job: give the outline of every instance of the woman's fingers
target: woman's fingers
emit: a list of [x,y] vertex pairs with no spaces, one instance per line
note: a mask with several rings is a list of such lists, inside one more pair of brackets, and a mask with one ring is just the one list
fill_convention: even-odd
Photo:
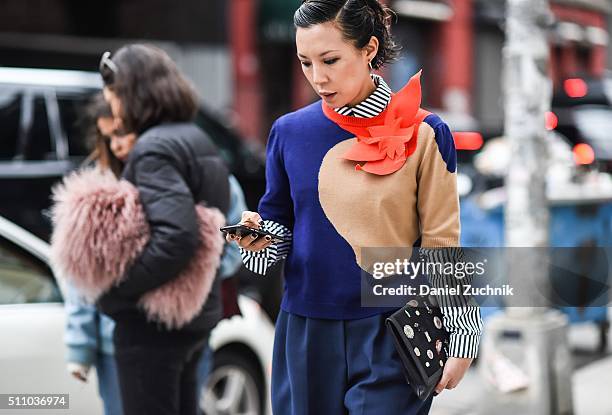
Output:
[[444,373],[438,384],[436,385],[435,390],[436,393],[439,394],[445,389],[450,381],[450,377],[448,374]]
[[251,244],[256,240],[258,236],[255,232],[252,233],[248,235],[245,235],[241,237],[237,240],[239,246],[246,249],[246,248],[250,248]]
[[258,229],[260,228],[262,220],[261,216],[256,212],[248,211],[244,211],[242,214],[241,221],[240,223],[246,226]]
[[[266,248],[272,244],[271,237],[262,237],[254,232],[253,233],[241,236],[238,236],[234,234],[226,234],[226,241],[231,242],[235,242],[242,248],[251,251],[259,251]],[[242,214],[240,224],[241,224],[254,229],[259,229],[263,223],[261,216],[257,212],[245,211]]]
[[252,250],[257,251],[262,250],[266,248],[272,244],[271,238],[267,236],[265,237],[260,237],[251,244],[250,247]]
[[253,234],[248,235],[235,239],[239,246],[247,250],[252,251],[259,251],[265,249],[273,243],[269,237],[262,237],[255,233],[251,233]]
[[473,359],[469,358],[463,358],[449,357],[444,367],[443,374],[441,379],[435,388],[436,393],[441,393],[445,389],[454,389],[461,381],[472,362]]

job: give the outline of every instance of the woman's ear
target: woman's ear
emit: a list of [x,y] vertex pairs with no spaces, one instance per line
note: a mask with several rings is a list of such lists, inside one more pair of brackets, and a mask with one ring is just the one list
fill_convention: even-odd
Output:
[[372,61],[375,57],[378,51],[379,46],[379,42],[377,38],[378,37],[372,36],[371,37],[369,41],[365,46],[363,49],[368,62],[372,62]]

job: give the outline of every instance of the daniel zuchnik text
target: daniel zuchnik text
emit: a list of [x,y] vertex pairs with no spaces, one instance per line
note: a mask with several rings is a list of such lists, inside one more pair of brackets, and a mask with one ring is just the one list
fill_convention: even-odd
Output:
[[381,284],[373,285],[373,294],[377,296],[414,296],[418,295],[425,296],[429,295],[446,296],[514,296],[514,288],[507,284],[505,284],[500,287],[492,287],[488,285],[481,287],[475,287],[469,284],[464,284],[460,286],[456,286],[432,287],[426,284],[421,284],[417,286],[405,284],[403,284],[398,287],[385,287]]

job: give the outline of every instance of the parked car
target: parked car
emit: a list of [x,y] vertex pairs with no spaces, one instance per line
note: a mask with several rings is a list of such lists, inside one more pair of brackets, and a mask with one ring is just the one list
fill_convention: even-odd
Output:
[[598,170],[612,173],[612,76],[595,79],[584,78],[570,78],[563,81],[562,87],[555,92],[552,103],[552,110],[547,121],[549,129],[553,129],[567,138],[573,146],[573,150],[576,158],[581,164],[595,166]]
[[[0,200],[0,214],[32,232],[43,240],[48,240],[51,230],[49,218],[43,213],[50,207],[50,195],[52,186],[68,172],[78,167],[90,150],[84,133],[89,126],[84,124],[83,112],[92,95],[100,91],[102,87],[101,77],[95,72],[0,67],[0,186],[3,194]],[[248,143],[223,121],[223,117],[207,109],[201,105],[195,121],[214,141],[231,170],[243,187],[248,207],[256,211],[258,202],[265,190],[265,164],[263,152]],[[278,312],[282,290],[281,269],[277,267],[265,278],[258,278],[243,267],[238,273],[242,290],[260,302],[270,317],[274,320]]]
[[[0,344],[0,392],[5,393],[38,393],[69,394],[70,411],[61,413],[80,414],[102,414],[102,408],[94,381],[84,384],[71,377],[66,371],[65,350],[63,339],[65,320],[61,281],[55,278],[53,271],[49,264],[50,245],[0,215],[0,330],[3,334]],[[269,398],[271,357],[273,340],[273,325],[256,302],[244,296],[240,296],[239,303],[242,315],[223,321],[213,330],[210,341],[214,354],[214,367],[201,393],[200,407],[207,415],[230,414],[271,414]],[[55,409],[45,413],[58,413]]]

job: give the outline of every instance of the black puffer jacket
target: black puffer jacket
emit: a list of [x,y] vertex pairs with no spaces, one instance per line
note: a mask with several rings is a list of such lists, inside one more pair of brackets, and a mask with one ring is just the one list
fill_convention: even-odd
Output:
[[[128,271],[124,282],[111,290],[99,300],[98,305],[102,312],[109,315],[120,324],[147,324],[145,316],[137,307],[138,299],[145,293],[160,286],[178,276],[191,259],[199,244],[199,234],[194,203],[205,202],[207,206],[219,208],[226,215],[229,205],[229,192],[228,171],[214,144],[196,125],[189,123],[174,123],[154,127],[142,133],[130,154],[123,172],[123,177],[137,187],[150,227],[150,240],[139,257]],[[200,315],[180,330],[202,331],[211,329],[221,318],[220,283],[218,275]]]

